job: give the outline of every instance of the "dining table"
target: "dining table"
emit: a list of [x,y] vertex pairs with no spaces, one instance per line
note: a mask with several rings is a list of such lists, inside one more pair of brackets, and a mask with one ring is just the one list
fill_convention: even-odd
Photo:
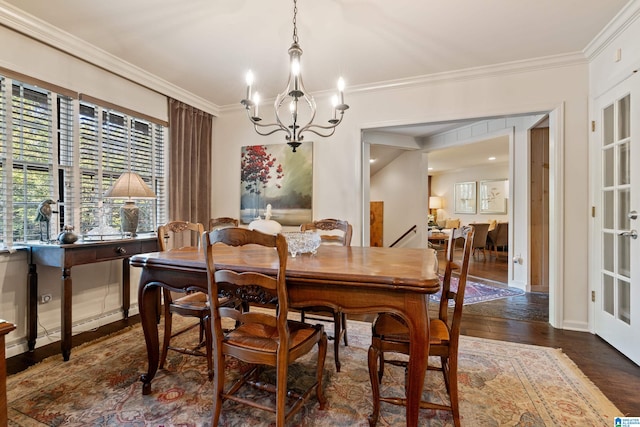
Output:
[[[428,362],[429,346],[428,296],[439,291],[438,264],[435,250],[426,248],[350,247],[321,245],[315,254],[300,254],[288,257],[285,274],[290,307],[324,306],[350,314],[359,314],[387,312],[398,314],[407,322],[411,342],[407,380],[406,426],[417,426],[420,401]],[[133,255],[130,260],[130,266],[142,268],[138,291],[138,304],[148,357],[148,371],[141,375],[143,396],[151,393],[151,383],[158,369],[159,355],[158,321],[159,317],[159,293],[161,288],[172,291],[199,290],[207,292],[207,273],[203,250],[157,252]],[[275,275],[278,263],[277,255],[274,250],[251,245],[240,248],[216,244],[212,255],[217,268],[239,272],[254,271]]]

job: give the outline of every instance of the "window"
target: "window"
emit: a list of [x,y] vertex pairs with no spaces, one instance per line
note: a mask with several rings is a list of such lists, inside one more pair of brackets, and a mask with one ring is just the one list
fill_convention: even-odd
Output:
[[[159,223],[165,222],[164,145],[166,130],[164,126],[104,107],[58,94],[45,89],[0,76],[0,194],[5,201],[0,212],[0,242],[6,245],[31,240],[54,239],[63,225],[73,225],[79,234],[85,234],[99,226],[110,226],[119,230],[119,207],[125,201],[104,199],[103,194],[124,171],[138,172],[159,198],[138,202],[141,214],[139,232],[154,231]],[[39,203],[48,199],[54,200],[51,223],[42,223],[36,220]]]

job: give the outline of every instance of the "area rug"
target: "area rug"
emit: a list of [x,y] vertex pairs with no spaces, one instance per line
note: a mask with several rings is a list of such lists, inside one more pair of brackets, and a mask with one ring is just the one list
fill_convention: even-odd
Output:
[[[464,305],[474,304],[515,296],[522,295],[526,292],[518,288],[510,287],[501,287],[488,285],[467,280],[464,299]],[[456,292],[458,285],[458,277],[451,277],[451,291]],[[440,292],[430,295],[430,300],[433,302],[439,302],[441,293]],[[454,305],[454,301],[450,299],[449,305]]]
[[[139,376],[146,368],[146,354],[142,331],[139,325],[119,333],[74,349],[68,363],[56,356],[7,379],[9,426],[210,426],[212,387],[206,376],[206,361],[202,358],[171,353],[167,369],[159,371],[152,383],[152,395],[142,396]],[[462,426],[613,426],[613,417],[621,414],[560,350],[477,338],[461,337],[459,375]],[[336,374],[330,347],[325,366],[325,386],[328,405],[322,412],[313,398],[289,424],[296,426],[368,426],[367,417],[372,409],[366,360],[370,337],[370,323],[349,321],[350,346],[340,348],[342,371]],[[271,414],[234,405],[228,402],[224,405],[220,426],[273,426]],[[404,370],[388,365],[382,384],[384,394],[403,394]],[[379,426],[405,426],[404,408],[383,404]],[[428,372],[423,398],[447,399],[440,374]],[[449,413],[421,410],[420,426],[452,426],[453,422]],[[299,380],[312,375],[313,354],[295,367],[293,377]],[[233,367],[225,374],[233,375]]]

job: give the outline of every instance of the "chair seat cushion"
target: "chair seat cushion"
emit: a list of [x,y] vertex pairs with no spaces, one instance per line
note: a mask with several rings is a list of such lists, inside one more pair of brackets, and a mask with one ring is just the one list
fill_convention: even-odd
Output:
[[[186,295],[173,301],[172,306],[179,308],[189,309],[194,310],[208,310],[210,306],[209,303],[207,294],[203,292],[194,292]],[[227,297],[222,297],[218,299],[221,306],[227,305],[232,300]]]
[[[376,321],[374,329],[374,334],[384,337],[385,340],[399,342],[409,342],[408,327],[402,318],[393,314],[384,313],[379,315]],[[429,338],[430,344],[444,344],[449,342],[449,331],[447,326],[441,319],[430,319],[430,331]]]
[[[276,352],[278,345],[278,332],[276,327],[270,327],[263,324],[251,323],[247,323],[238,327],[227,334],[225,341],[227,344],[237,346],[263,351]],[[298,322],[289,321],[290,339],[290,348],[293,349],[301,343],[313,336],[317,331],[315,327]]]

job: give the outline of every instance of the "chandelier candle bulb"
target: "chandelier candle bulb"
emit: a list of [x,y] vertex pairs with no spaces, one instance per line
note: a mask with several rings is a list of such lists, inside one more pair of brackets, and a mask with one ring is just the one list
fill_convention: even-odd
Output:
[[254,108],[253,119],[258,121],[262,119],[259,118],[259,110],[260,96],[257,90],[254,94],[253,98]]
[[340,104],[344,104],[344,95],[345,83],[342,77],[341,76],[338,80],[338,84],[337,84],[340,97]]
[[337,111],[338,101],[338,97],[337,95],[333,95],[332,100],[332,112],[333,114],[332,119],[329,120],[329,123],[333,123],[331,124],[337,123]]

